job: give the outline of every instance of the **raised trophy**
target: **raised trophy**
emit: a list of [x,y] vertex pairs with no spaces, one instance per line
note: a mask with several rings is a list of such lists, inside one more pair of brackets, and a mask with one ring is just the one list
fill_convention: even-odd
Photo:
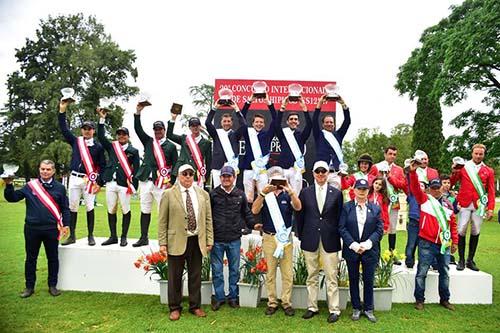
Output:
[[104,97],[99,99],[99,108],[105,111],[106,113],[110,111],[111,110],[111,106],[112,102],[109,98],[107,98]]
[[385,161],[380,162],[377,166],[378,170],[383,173],[388,173],[390,170],[388,162],[384,160]]
[[15,172],[17,172],[19,168],[19,166],[14,164],[5,163],[4,165],[3,163],[3,172],[1,176],[0,174],[0,178],[4,179],[7,178],[15,178]]
[[265,98],[266,96],[266,92],[267,86],[266,82],[262,81],[257,81],[252,84],[252,88],[253,96],[255,96],[255,98]]
[[63,96],[62,98],[61,96],[61,101],[67,101],[74,102],[76,101],[75,96],[75,91],[73,88],[67,87],[60,90]]
[[288,99],[289,101],[293,101],[296,102],[300,100],[303,89],[302,85],[301,85],[297,83],[293,83],[288,86],[288,93],[289,91]]
[[405,169],[410,167],[412,159],[405,159],[404,162],[404,167]]
[[340,163],[339,166],[339,174],[342,176],[347,176],[348,174],[348,165],[345,163]]
[[232,99],[233,97],[233,93],[231,89],[225,88],[221,88],[218,92],[219,98],[218,103],[223,106],[231,106],[233,103]]
[[325,85],[324,90],[325,88],[326,96],[326,100],[329,101],[337,101],[341,98],[340,97],[338,93],[338,87],[337,85],[333,83],[328,83],[330,84]]
[[416,150],[414,154],[414,156],[411,161],[411,162],[415,162],[417,165],[418,166],[422,164],[423,159],[427,158],[426,157],[426,153],[421,150]]
[[177,103],[173,103],[171,109],[171,113],[174,114],[181,114],[182,112],[183,105],[182,107],[182,105]]
[[151,97],[148,93],[144,92],[142,92],[139,97],[139,99],[138,104],[145,107],[145,106],[149,106],[152,105],[151,101]]
[[453,157],[452,161],[455,166],[453,167],[456,169],[460,169],[464,167],[465,165],[465,161],[462,157],[456,156],[457,157]]

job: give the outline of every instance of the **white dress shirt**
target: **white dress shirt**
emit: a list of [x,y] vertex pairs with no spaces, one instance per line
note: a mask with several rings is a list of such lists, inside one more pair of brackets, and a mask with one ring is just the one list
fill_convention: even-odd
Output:
[[[355,204],[358,231],[360,240],[363,234],[364,228],[367,218],[368,209],[367,206],[367,202],[361,204],[354,200]],[[366,250],[370,250],[372,247],[372,241],[368,239],[368,240],[359,243],[355,241],[348,247],[355,252],[359,250],[361,246]]]
[[187,197],[186,190],[188,190],[190,195],[191,200],[195,215],[196,224],[196,228],[193,232],[187,231],[188,236],[193,236],[198,234],[199,230],[199,226],[197,222],[199,217],[199,205],[197,195],[195,190],[193,186],[189,188],[188,188],[183,187],[179,182],[179,187],[181,192],[183,204],[184,204],[184,209],[187,215],[187,210],[186,199]]
[[326,181],[323,185],[319,185],[315,179],[315,190],[316,198],[318,206],[319,212],[322,213],[326,199],[327,189],[328,184]]

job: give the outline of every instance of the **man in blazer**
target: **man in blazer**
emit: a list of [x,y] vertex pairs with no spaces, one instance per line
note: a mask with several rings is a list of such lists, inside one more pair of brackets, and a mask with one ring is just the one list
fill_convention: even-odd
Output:
[[301,248],[304,252],[308,273],[308,278],[306,283],[308,292],[308,309],[303,316],[304,319],[310,319],[319,312],[317,303],[319,287],[319,280],[320,260],[322,263],[326,278],[328,306],[329,313],[328,322],[332,323],[337,321],[340,315],[338,286],[337,281],[337,273],[339,258],[338,251],[341,251],[340,235],[338,231],[338,224],[343,204],[343,198],[341,192],[327,183],[329,167],[326,161],[316,161],[313,167],[314,184],[302,190],[299,197],[302,204],[302,210],[298,213],[297,224],[297,230],[298,236],[301,241]]
[[359,292],[359,266],[362,265],[363,276],[364,308],[364,313],[371,322],[377,322],[373,312],[374,307],[373,294],[374,277],[380,254],[380,242],[383,235],[383,223],[379,206],[367,201],[369,184],[367,180],[363,179],[358,179],[354,185],[355,199],[349,202],[344,205],[339,225],[339,229],[343,242],[343,247],[342,254],[347,263],[349,276],[349,285],[352,305],[353,309],[352,320],[359,320],[361,312],[361,306]]
[[158,239],[161,251],[168,259],[168,300],[170,312],[169,320],[179,320],[182,308],[182,279],[185,263],[187,263],[188,271],[189,311],[198,317],[206,317],[205,313],[201,308],[201,274],[202,256],[206,256],[213,246],[213,231],[210,201],[208,193],[197,186],[193,186],[194,168],[189,164],[185,164],[179,167],[178,183],[163,193],[159,209]]

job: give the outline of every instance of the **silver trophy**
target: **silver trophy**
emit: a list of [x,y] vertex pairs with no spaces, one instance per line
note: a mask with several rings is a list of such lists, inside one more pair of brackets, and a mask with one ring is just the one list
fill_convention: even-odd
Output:
[[337,101],[341,98],[340,97],[338,93],[338,87],[337,85],[333,83],[328,83],[330,84],[325,85],[324,90],[325,88],[326,96],[326,100],[331,101]]
[[104,110],[105,112],[109,112],[111,110],[111,106],[112,102],[111,99],[103,97],[99,99],[99,108]]
[[465,161],[462,157],[456,156],[457,157],[453,157],[452,161],[455,166],[454,168],[456,169],[460,169],[464,167],[465,165]]
[[147,92],[142,92],[139,97],[139,99],[138,104],[142,106],[148,106],[152,105],[151,101],[151,97],[150,94],[146,93]]
[[301,96],[303,89],[302,85],[301,85],[297,83],[293,83],[288,86],[288,90],[289,94],[288,99],[290,101],[300,101],[298,100],[302,97]]
[[267,86],[266,82],[262,81],[257,81],[252,84],[252,91],[255,98],[265,98],[266,96],[266,92]]
[[66,88],[61,89],[61,94],[62,92],[63,97],[61,97],[61,101],[65,101],[76,102],[75,91],[74,89],[70,87],[66,87]]
[[232,98],[233,100],[233,93],[231,89],[225,88],[221,88],[218,92],[219,98],[218,103],[223,106],[231,106],[233,103]]
[[344,163],[340,163],[339,166],[339,172],[338,172],[341,176],[345,176],[348,175],[348,165]]
[[3,163],[3,169],[4,171],[2,175],[0,175],[0,178],[4,178],[2,179],[9,178],[15,178],[15,172],[17,172],[19,168],[19,166],[14,164],[5,163],[4,165]]

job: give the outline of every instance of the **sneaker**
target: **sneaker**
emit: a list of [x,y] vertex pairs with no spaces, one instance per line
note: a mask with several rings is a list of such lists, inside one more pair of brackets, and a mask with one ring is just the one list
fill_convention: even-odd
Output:
[[375,323],[377,322],[377,320],[375,316],[374,315],[373,310],[368,310],[370,311],[364,311],[364,315],[367,317],[370,322]]
[[422,302],[417,301],[415,304],[415,309],[418,310],[423,310],[424,308],[424,303]]
[[290,306],[285,308],[284,309],[285,315],[288,316],[294,316],[295,314],[295,310]]
[[334,323],[339,320],[339,315],[335,313],[330,313],[327,319],[327,322],[330,323]]
[[265,315],[270,316],[276,313],[277,309],[277,307],[272,307],[268,306],[265,312]]
[[440,301],[440,305],[447,309],[451,311],[454,311],[455,309],[454,305],[453,305],[448,301]]
[[361,311],[357,309],[353,309],[353,312],[351,318],[354,321],[358,321],[360,319]]

